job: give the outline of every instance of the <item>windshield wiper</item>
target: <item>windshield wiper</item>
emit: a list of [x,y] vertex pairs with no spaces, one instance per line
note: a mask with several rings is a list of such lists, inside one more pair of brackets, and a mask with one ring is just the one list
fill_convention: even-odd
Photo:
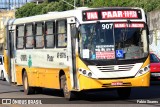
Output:
[[127,39],[127,32],[126,28],[124,29],[122,29],[121,32],[120,37],[120,41],[119,48],[124,48],[125,42]]
[[131,25],[131,21],[129,20],[127,20],[127,25],[124,30],[121,30],[121,33],[120,38],[122,45],[123,43],[122,48],[125,48],[125,42],[127,39],[128,34],[127,36],[129,25],[130,23]]
[[96,28],[99,28],[97,27],[100,23],[98,20],[97,22],[94,26],[93,24],[93,28],[91,30],[92,32],[90,34],[91,39],[90,37],[90,44],[92,48],[94,35],[95,34],[96,30]]

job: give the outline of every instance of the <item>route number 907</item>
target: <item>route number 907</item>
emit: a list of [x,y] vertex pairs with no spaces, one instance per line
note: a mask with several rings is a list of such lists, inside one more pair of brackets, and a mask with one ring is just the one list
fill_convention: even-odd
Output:
[[102,24],[102,29],[112,29],[113,25],[114,24]]

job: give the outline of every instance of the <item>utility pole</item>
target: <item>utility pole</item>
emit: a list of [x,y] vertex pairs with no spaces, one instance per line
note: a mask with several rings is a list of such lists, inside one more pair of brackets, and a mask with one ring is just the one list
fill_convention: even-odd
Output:
[[82,0],[83,5],[84,7],[84,0]]
[[74,10],[76,6],[76,0],[74,0]]
[[9,6],[9,11],[10,9],[10,0],[9,0],[8,4]]
[[18,1],[18,9],[20,7],[20,3],[19,0]]
[[64,0],[62,0],[62,1],[71,6],[75,8],[73,9],[76,9],[76,4],[75,0],[74,1],[74,5],[71,4]]

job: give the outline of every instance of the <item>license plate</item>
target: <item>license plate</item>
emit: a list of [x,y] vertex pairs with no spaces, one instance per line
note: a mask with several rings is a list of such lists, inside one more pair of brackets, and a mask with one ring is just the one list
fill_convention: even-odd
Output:
[[123,85],[123,82],[112,82],[111,85],[114,86],[119,86]]
[[160,73],[151,73],[152,76],[160,76]]

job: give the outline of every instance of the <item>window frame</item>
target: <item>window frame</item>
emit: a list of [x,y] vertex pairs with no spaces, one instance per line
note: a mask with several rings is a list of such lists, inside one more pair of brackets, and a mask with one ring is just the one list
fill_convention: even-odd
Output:
[[[35,22],[34,33],[35,37],[34,42],[35,40],[35,46],[34,44],[35,49],[43,49],[45,47],[45,31],[44,33],[45,29],[45,22],[43,21],[39,22]],[[37,47],[36,44],[37,43],[36,38],[38,36],[42,36],[43,38],[43,43],[44,45],[41,47]],[[42,35],[36,35],[37,29],[36,23],[37,24],[42,24]]]
[[[56,45],[55,46],[56,42],[56,21],[54,20],[48,20],[50,21],[46,21],[45,23],[45,27],[44,31],[45,29],[44,33],[45,47],[46,48],[54,48]],[[51,47],[47,47],[47,38],[46,40],[47,35],[50,35],[48,36],[53,35],[53,46]],[[51,22],[53,23],[53,30],[52,28],[53,32],[52,34],[46,34],[47,28],[47,23],[48,23]]]
[[[35,47],[35,43],[34,30],[34,24],[32,23],[26,23],[25,26],[25,37],[24,35],[25,39],[25,48],[28,49],[33,49]],[[34,47],[27,47],[26,45],[27,37],[33,37],[33,43],[34,41],[33,46]],[[26,34],[27,30],[26,28],[28,28],[26,26],[28,25],[32,25],[32,35],[27,36]]]
[[[16,48],[17,50],[24,49],[25,48],[25,24],[18,24],[20,25],[16,25]],[[24,36],[20,36],[20,37],[18,35],[18,28],[19,26],[23,26],[24,28],[24,33],[23,31],[24,35]],[[18,47],[18,38],[22,38],[23,38],[23,47],[21,48]]]
[[[68,40],[67,35],[67,19],[58,19],[60,20],[56,20],[56,42],[57,40],[56,44],[56,48],[67,48],[67,44],[66,46],[58,46],[58,35],[61,34],[66,34],[66,37]],[[58,33],[58,22],[61,21],[65,21],[65,33]],[[66,43],[67,43],[67,42],[66,41]]]

